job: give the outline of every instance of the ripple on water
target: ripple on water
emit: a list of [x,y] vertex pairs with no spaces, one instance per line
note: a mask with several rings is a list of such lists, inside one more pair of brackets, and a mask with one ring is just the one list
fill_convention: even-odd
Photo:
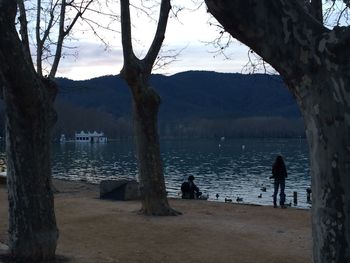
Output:
[[[229,198],[235,202],[237,197],[243,198],[243,202],[248,203],[266,205],[272,204],[273,182],[269,178],[271,174],[271,166],[277,154],[281,154],[284,156],[288,172],[288,178],[286,182],[286,188],[287,202],[293,202],[293,192],[297,191],[299,200],[298,207],[306,208],[310,206],[306,202],[306,190],[310,185],[308,153],[306,140],[282,139],[226,139],[219,148],[216,140],[166,141],[161,142],[163,166],[167,190],[170,197],[179,197],[178,193],[182,182],[186,180],[189,175],[194,175],[196,183],[204,193],[209,194],[209,200],[216,200],[215,194],[219,194],[219,201]],[[53,176],[61,179],[80,180],[97,183],[105,179],[111,179],[124,178],[137,179],[138,170],[134,150],[134,145],[129,142],[113,142],[103,145],[77,145],[73,143],[67,143],[63,145],[54,145],[53,164]],[[261,191],[261,187],[266,187],[266,192]],[[245,145],[244,150],[241,145]]]

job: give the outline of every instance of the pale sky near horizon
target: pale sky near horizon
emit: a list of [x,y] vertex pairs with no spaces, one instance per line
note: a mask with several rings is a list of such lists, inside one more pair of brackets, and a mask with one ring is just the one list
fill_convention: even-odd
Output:
[[[236,41],[225,52],[232,58],[227,60],[224,56],[213,53],[216,49],[212,45],[207,43],[217,38],[219,34],[215,26],[211,26],[207,23],[211,16],[206,12],[206,5],[202,5],[199,9],[194,11],[184,10],[179,13],[178,20],[174,19],[169,19],[164,44],[166,50],[182,50],[181,54],[172,63],[161,69],[153,72],[162,74],[171,75],[180,72],[191,70],[203,70],[221,72],[242,72],[248,60],[247,52],[248,48]],[[65,56],[61,61],[57,75],[59,77],[65,77],[76,80],[88,79],[104,75],[117,75],[121,71],[123,60],[120,33],[108,32],[107,36],[110,46],[106,51],[104,45],[90,34],[85,32],[80,34],[76,38],[80,41],[72,41],[71,43],[75,48],[76,56]],[[134,46],[136,55],[140,55],[140,57],[145,54],[153,37],[153,33],[156,27],[156,23],[148,18],[134,15],[133,20],[136,26],[132,28],[133,32],[133,36],[136,40]],[[118,24],[115,29],[120,31],[120,25]]]

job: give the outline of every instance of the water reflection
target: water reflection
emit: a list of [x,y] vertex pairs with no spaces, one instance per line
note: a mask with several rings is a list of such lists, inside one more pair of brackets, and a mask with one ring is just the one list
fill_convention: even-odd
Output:
[[66,144],[54,145],[53,150],[53,173],[54,177],[62,179],[80,180],[97,183],[104,179],[131,178],[136,179],[137,172],[136,165],[136,161],[134,157],[134,153],[131,147],[130,143],[115,143],[101,144],[79,143],[64,143]]

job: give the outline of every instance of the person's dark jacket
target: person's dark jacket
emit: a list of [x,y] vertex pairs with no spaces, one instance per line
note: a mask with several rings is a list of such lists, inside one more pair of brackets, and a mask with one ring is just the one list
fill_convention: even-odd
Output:
[[287,171],[285,166],[284,163],[275,163],[273,166],[272,170],[272,174],[271,178],[275,178],[273,179],[278,180],[285,179],[287,176]]
[[199,192],[199,188],[195,185],[193,181],[187,181],[189,182],[184,182],[181,187],[182,194],[182,198],[185,199],[194,199],[195,197],[195,193],[197,196]]

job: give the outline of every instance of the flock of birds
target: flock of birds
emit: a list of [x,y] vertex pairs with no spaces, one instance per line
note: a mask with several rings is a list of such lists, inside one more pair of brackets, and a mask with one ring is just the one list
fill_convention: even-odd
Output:
[[[243,198],[238,196],[237,195],[236,202],[241,203],[239,202],[243,202]],[[233,200],[229,198],[225,198],[224,201],[227,202],[232,202]],[[266,192],[266,187],[262,186],[260,190],[263,192]],[[219,197],[219,196],[218,192],[216,195],[215,194],[217,201]],[[258,196],[258,198],[262,198],[262,194],[261,192]]]
[[[242,198],[238,196],[237,195],[236,202],[238,203],[243,202],[243,198]],[[229,198],[226,198],[224,199],[225,203],[229,203],[233,201],[233,200]],[[262,186],[264,187],[262,187],[259,189],[263,192],[266,192],[266,187]],[[220,195],[217,192],[216,196],[215,194],[217,201]],[[258,198],[262,198],[262,194],[261,192],[258,196]],[[286,206],[290,206],[292,205],[291,201],[290,203],[284,205]]]

